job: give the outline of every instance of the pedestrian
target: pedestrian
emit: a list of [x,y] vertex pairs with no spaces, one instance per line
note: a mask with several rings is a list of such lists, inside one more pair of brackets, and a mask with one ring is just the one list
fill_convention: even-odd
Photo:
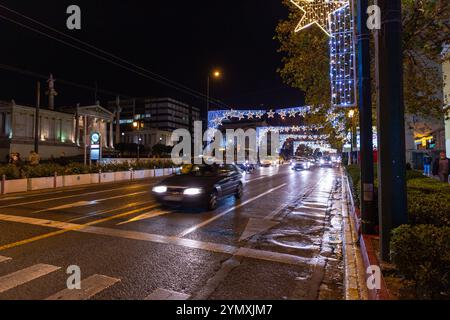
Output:
[[446,156],[446,152],[442,151],[439,158],[435,160],[433,167],[433,175],[435,176],[439,176],[440,181],[443,182],[447,182],[448,184],[448,179],[450,171],[450,160]]
[[40,161],[40,157],[39,154],[34,151],[30,151],[30,153],[28,159],[29,163],[31,166],[35,166],[39,165]]
[[423,160],[424,166],[424,175],[427,176],[431,176],[431,172],[432,158],[428,153],[425,153]]

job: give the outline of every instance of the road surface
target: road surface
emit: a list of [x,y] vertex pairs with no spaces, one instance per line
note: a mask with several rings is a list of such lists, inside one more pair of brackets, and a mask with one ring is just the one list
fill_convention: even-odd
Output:
[[[286,165],[276,168],[262,168],[256,173],[245,176],[245,197],[241,200],[227,199],[213,212],[160,208],[151,195],[151,188],[158,180],[147,180],[118,184],[101,185],[0,196],[0,299],[83,299],[103,300],[220,299],[343,299],[343,278],[340,205],[339,200],[339,169],[317,168],[310,171],[294,172]],[[67,281],[78,267],[81,272],[81,290],[67,290]]]

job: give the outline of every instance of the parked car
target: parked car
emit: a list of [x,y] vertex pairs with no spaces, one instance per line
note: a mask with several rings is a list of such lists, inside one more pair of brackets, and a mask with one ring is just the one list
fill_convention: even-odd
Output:
[[228,197],[233,196],[237,199],[241,199],[244,193],[244,185],[242,181],[242,175],[239,169],[236,165],[208,165],[205,164],[201,165],[186,165],[182,167],[180,174],[166,179],[153,188],[153,192],[158,202],[167,205],[171,205],[191,207],[204,207],[209,210],[215,210],[220,200]]

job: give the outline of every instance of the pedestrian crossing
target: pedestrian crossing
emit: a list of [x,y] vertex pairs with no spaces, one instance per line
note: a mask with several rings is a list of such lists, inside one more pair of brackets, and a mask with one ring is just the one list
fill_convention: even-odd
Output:
[[[71,300],[88,300],[92,298],[96,295],[105,290],[120,282],[122,280],[115,278],[96,274],[81,281],[81,290],[73,290],[65,289],[44,299],[47,300],[62,300],[66,301]],[[26,284],[30,283],[35,280],[39,279],[61,270],[61,267],[45,264],[36,264],[0,277],[0,300],[1,298],[1,294],[6,293],[11,290],[17,289]],[[0,264],[12,260],[12,258],[0,256]]]

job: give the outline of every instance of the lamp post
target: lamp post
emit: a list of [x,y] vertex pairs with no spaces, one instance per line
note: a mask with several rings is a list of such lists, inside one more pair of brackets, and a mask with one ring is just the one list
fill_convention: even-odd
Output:
[[[210,100],[210,88],[211,74],[208,74],[207,79],[207,99],[206,110],[207,128],[209,124],[208,122],[209,120]],[[216,70],[213,72],[212,73],[212,77],[215,79],[219,79],[221,76],[222,75],[220,71]]]

